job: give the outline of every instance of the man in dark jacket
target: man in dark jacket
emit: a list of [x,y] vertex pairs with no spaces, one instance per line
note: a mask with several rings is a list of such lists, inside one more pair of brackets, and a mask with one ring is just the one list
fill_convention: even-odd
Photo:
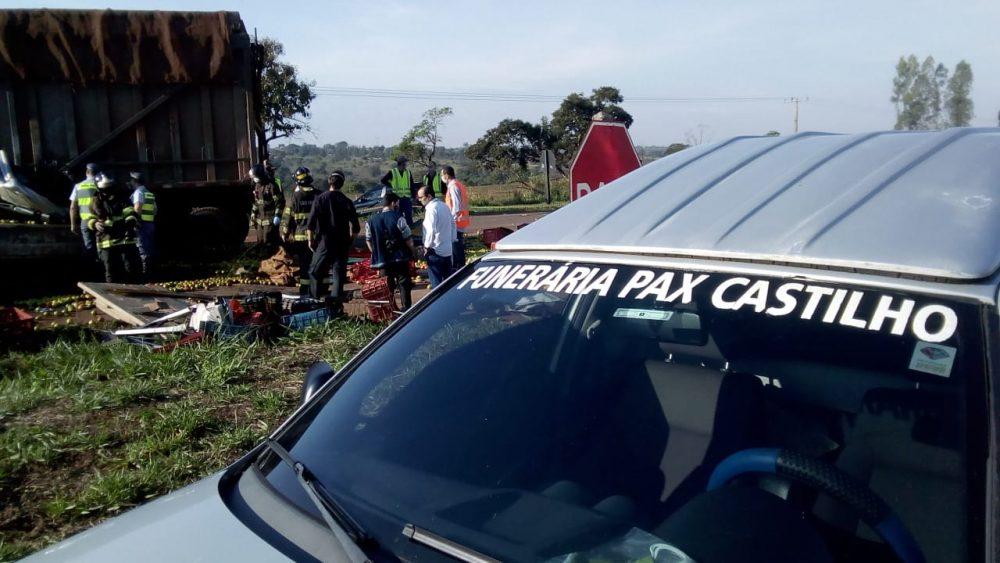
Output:
[[329,292],[331,312],[342,313],[344,297],[343,287],[346,282],[348,254],[355,237],[360,231],[359,221],[353,202],[341,192],[345,179],[343,172],[336,170],[329,176],[329,190],[317,196],[308,219],[306,232],[309,246],[313,251],[313,255],[309,270],[311,286],[311,296],[316,299],[326,296],[325,279],[330,276],[331,286]]
[[365,235],[367,245],[372,254],[371,265],[375,268],[381,269],[387,277],[389,288],[393,292],[399,287],[402,310],[407,310],[411,305],[412,280],[410,276],[409,263],[415,252],[409,226],[399,210],[399,197],[391,191],[386,194],[382,211],[372,216],[366,224]]

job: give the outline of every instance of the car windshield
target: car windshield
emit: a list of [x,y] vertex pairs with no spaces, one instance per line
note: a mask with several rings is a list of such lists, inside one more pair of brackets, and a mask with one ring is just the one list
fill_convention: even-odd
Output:
[[[983,398],[972,391],[984,385],[979,305],[882,289],[798,280],[639,267],[489,260],[461,272],[430,303],[357,364],[337,388],[322,395],[281,438],[381,545],[373,559],[433,559],[441,555],[408,541],[400,532],[408,523],[501,560],[547,561],[644,559],[658,561],[735,560],[743,549],[771,550],[776,560],[880,561],[893,558],[890,549],[853,509],[814,489],[773,475],[748,475],[711,494],[705,492],[712,472],[731,454],[756,447],[790,450],[847,472],[881,497],[915,538],[928,561],[963,561],[982,546],[984,440]],[[306,511],[314,510],[286,466],[267,466],[270,483]]]

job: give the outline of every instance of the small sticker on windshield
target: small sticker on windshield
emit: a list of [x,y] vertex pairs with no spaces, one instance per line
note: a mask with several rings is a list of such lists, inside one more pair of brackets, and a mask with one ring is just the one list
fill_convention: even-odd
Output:
[[614,313],[614,317],[619,318],[638,319],[662,321],[669,321],[672,317],[674,313],[671,311],[666,311],[651,309],[627,308],[618,308]]
[[916,345],[910,362],[909,369],[913,370],[945,377],[949,377],[952,370],[953,364],[957,349],[953,347],[946,346],[919,341]]

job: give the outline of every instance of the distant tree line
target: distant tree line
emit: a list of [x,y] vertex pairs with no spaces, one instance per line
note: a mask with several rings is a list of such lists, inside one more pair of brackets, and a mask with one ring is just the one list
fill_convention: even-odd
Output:
[[896,75],[894,79],[891,100],[895,106],[897,115],[895,130],[921,130],[968,126],[974,115],[974,107],[971,95],[973,76],[971,65],[963,60],[956,64],[953,72],[929,55],[921,62],[913,54],[900,58],[896,66]]

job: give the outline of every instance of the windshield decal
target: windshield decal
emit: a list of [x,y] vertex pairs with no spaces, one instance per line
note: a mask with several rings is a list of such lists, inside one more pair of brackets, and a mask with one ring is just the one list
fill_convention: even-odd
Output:
[[952,347],[918,341],[913,352],[909,366],[909,369],[913,370],[945,377],[950,377],[957,349]]
[[[749,311],[774,317],[793,316],[806,321],[819,322],[902,336],[908,333],[924,343],[944,343],[957,332],[958,316],[952,308],[938,304],[917,305],[915,300],[899,296],[795,282],[762,279],[754,280],[742,276],[726,277],[700,273],[642,270],[634,272],[616,293],[618,298],[685,304],[691,303],[698,287],[712,287],[709,302],[717,310]],[[588,266],[532,264],[504,264],[479,267],[462,281],[456,288],[544,291],[574,295],[593,294],[607,296],[615,285],[618,269]]]

